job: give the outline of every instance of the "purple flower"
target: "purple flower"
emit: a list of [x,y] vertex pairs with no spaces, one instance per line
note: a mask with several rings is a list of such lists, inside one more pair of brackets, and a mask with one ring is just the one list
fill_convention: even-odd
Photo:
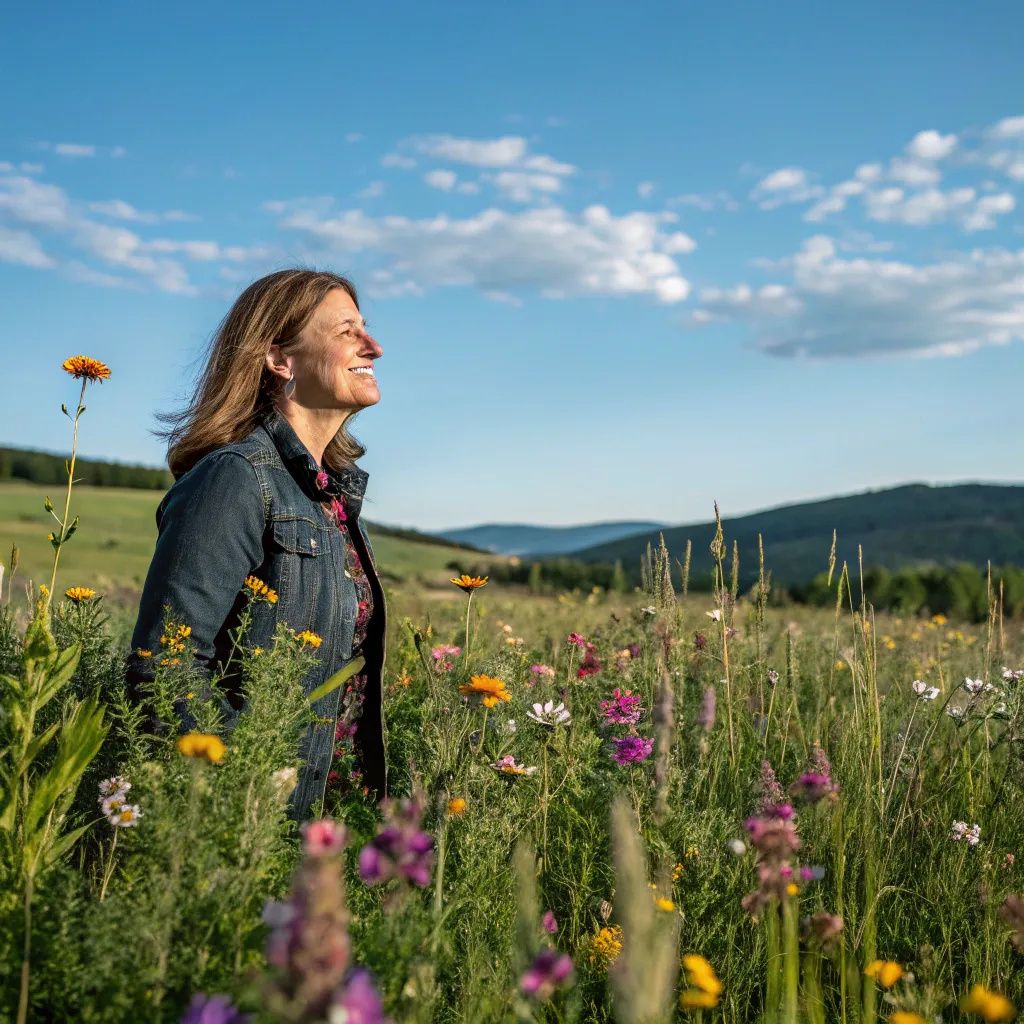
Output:
[[623,693],[620,687],[615,687],[610,700],[602,701],[600,706],[607,723],[624,724],[634,724],[638,722],[644,710],[642,706],[642,697],[627,690]]
[[759,782],[759,795],[758,810],[763,812],[774,806],[781,804],[784,799],[784,793],[778,781],[775,773],[769,761],[763,760],[761,764],[761,776]]
[[816,803],[825,798],[837,799],[837,788],[828,775],[814,772],[805,772],[790,787],[790,794],[796,799],[801,799],[811,803]]
[[532,996],[540,1003],[549,1001],[554,993],[567,982],[573,972],[573,962],[568,955],[558,953],[556,950],[547,949],[539,953],[529,968],[520,978],[520,989],[528,995]]
[[180,1017],[180,1024],[246,1024],[251,1018],[247,1015],[241,1015],[227,996],[217,995],[209,997],[200,992],[194,995],[184,1016]]
[[329,1022],[343,1021],[347,1024],[384,1024],[383,1007],[369,974],[364,970],[354,970],[343,990],[335,997],[328,1018]]
[[630,651],[630,655],[631,659],[635,659],[639,657],[641,653],[641,647],[639,643],[636,643],[628,645],[628,650]]
[[555,934],[558,929],[558,924],[554,914],[551,910],[546,910],[542,919],[542,925],[545,931],[550,934]]
[[613,759],[621,766],[631,762],[642,762],[652,753],[654,737],[627,736],[622,738],[612,738],[616,748],[612,755]]
[[316,475],[316,483],[318,488],[322,490],[326,488],[328,484],[328,474],[323,470],[319,470]]
[[700,712],[697,720],[699,725],[707,731],[713,728],[716,718],[716,692],[714,686],[710,686],[705,689]]
[[401,801],[385,800],[382,804],[386,821],[374,839],[361,850],[359,857],[359,871],[364,882],[370,885],[377,884],[393,877],[401,877],[421,886],[428,886],[433,862],[433,837],[420,830],[420,808],[410,799],[404,797]]
[[700,651],[704,650],[707,644],[707,638],[703,633],[698,631],[694,636],[694,646],[696,650]]

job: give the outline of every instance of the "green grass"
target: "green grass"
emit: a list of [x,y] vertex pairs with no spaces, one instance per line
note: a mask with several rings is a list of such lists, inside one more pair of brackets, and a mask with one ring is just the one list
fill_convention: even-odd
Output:
[[[79,532],[65,545],[60,558],[58,583],[63,587],[75,585],[86,586],[128,599],[142,588],[156,539],[155,511],[163,495],[154,491],[76,486],[70,512],[81,517]],[[63,491],[34,484],[0,483],[0,560],[8,569],[11,545],[19,547],[18,578],[49,583],[53,553],[46,536],[56,524],[42,506],[47,494],[59,512],[63,510]],[[458,549],[393,537],[370,525],[369,530],[377,564],[387,579],[439,582],[445,577],[445,563],[465,552]]]

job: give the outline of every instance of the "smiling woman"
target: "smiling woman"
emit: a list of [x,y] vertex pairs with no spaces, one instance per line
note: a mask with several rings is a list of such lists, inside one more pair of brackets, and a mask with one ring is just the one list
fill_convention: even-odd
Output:
[[[360,513],[368,475],[355,463],[365,450],[346,430],[351,417],[381,398],[373,367],[384,351],[366,330],[352,282],[330,273],[295,268],[266,276],[247,287],[221,323],[192,401],[181,413],[167,417],[168,463],[177,480],[157,509],[158,541],[144,588],[126,673],[132,692],[153,675],[153,659],[142,652],[159,650],[166,615],[190,627],[198,668],[210,674],[226,664],[241,611],[257,591],[247,643],[266,647],[281,621],[315,647],[320,662],[303,682],[307,694],[359,656],[365,659],[364,671],[349,685],[362,699],[356,742],[363,785],[382,797],[387,789],[382,730],[380,677],[384,661],[385,603]],[[303,739],[304,766],[292,800],[297,817],[324,797],[337,742],[356,732],[350,707],[339,725],[340,688],[314,703],[315,720]],[[227,683],[228,722],[244,698]],[[178,709],[186,729],[191,720],[183,701]]]

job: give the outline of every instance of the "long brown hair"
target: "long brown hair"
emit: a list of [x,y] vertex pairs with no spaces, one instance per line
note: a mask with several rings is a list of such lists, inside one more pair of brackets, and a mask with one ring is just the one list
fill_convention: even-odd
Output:
[[[243,291],[217,329],[193,397],[183,411],[158,417],[169,426],[158,434],[168,441],[168,466],[176,479],[193,467],[207,453],[245,437],[272,406],[284,383],[267,369],[265,359],[271,344],[277,344],[285,351],[298,343],[300,334],[328,292],[338,287],[345,290],[359,309],[356,288],[347,278],[329,272],[297,268],[274,272],[255,281]],[[346,431],[349,417],[324,451],[323,464],[336,472],[365,454],[365,448]]]

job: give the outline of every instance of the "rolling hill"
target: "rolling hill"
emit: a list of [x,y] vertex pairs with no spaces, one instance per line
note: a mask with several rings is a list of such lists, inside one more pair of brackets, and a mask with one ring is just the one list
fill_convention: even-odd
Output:
[[[837,534],[837,564],[857,565],[858,545],[862,545],[865,566],[904,567],[969,562],[982,567],[990,560],[995,565],[1024,565],[1024,486],[989,484],[938,485],[914,484],[781,507],[738,517],[723,516],[724,535],[730,551],[734,540],[739,543],[741,583],[746,587],[757,578],[759,533],[763,538],[766,565],[776,583],[802,584],[827,567],[834,529]],[[705,578],[713,566],[709,548],[716,529],[713,521],[663,529],[665,542],[672,555],[682,561],[687,540],[692,540],[692,575]],[[657,546],[660,532],[656,529],[578,550],[572,557],[585,561],[610,563],[620,559],[628,574],[635,575],[648,542]]]
[[439,531],[436,535],[449,540],[472,545],[487,552],[533,558],[571,554],[586,548],[613,542],[624,537],[664,529],[666,524],[650,521],[617,521],[560,527],[496,523]]

